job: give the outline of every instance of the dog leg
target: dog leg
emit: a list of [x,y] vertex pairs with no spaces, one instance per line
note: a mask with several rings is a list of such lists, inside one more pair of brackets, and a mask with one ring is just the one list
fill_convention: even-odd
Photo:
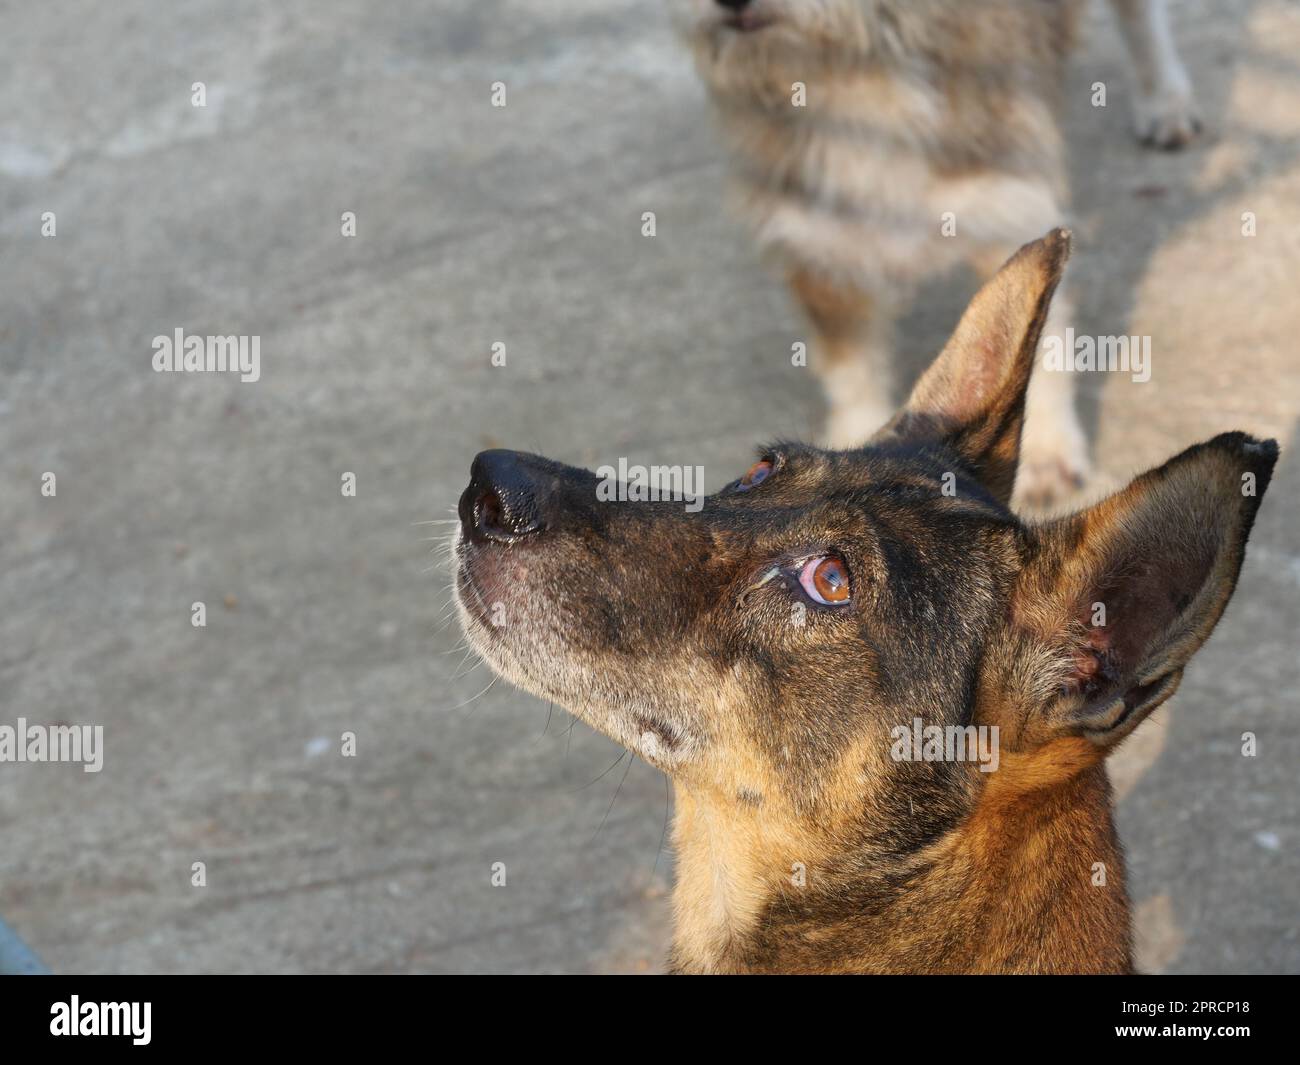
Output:
[[1170,26],[1165,0],[1111,0],[1135,70],[1138,95],[1134,112],[1136,132],[1143,143],[1164,149],[1175,149],[1184,146],[1199,132],[1200,123],[1195,110],[1190,79],[1178,55]]
[[861,445],[893,415],[890,363],[891,320],[886,312],[886,300],[852,286],[836,283],[808,270],[797,269],[790,274],[791,289],[813,327],[812,363],[822,382],[829,410],[824,438],[828,447],[844,449]]

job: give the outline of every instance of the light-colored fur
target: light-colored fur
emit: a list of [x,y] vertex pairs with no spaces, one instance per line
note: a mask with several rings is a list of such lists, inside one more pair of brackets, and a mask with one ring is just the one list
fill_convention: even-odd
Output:
[[[961,265],[972,265],[983,281],[1023,242],[1068,219],[1065,153],[1057,118],[1061,69],[1071,41],[1080,0],[754,0],[739,14],[710,0],[678,0],[678,19],[714,101],[732,155],[740,209],[762,248],[781,264],[814,330],[814,364],[829,401],[826,441],[835,448],[861,445],[893,411],[893,321],[921,281]],[[1162,0],[1112,0],[1138,71],[1137,126],[1143,138],[1169,147],[1184,142],[1195,130],[1189,83],[1174,48]],[[1081,485],[1088,471],[1086,439],[1074,409],[1071,374],[1037,374],[1031,395],[1018,497],[1029,504],[1050,505]],[[1045,336],[1060,332],[1070,321],[1068,291],[1060,294]]]

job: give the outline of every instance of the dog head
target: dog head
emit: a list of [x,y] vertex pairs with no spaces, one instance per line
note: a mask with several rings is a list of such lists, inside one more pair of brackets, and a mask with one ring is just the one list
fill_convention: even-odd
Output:
[[902,19],[890,9],[882,12],[859,0],[673,0],[673,20],[681,37],[690,46],[702,79],[721,101],[747,104],[764,103],[787,111],[793,83],[821,79],[837,70],[850,70],[873,49],[888,45],[901,31]]
[[[949,342],[896,417],[864,448],[839,453],[791,443],[761,448],[754,466],[694,510],[680,502],[624,500],[592,474],[535,456],[498,450],[479,454],[459,506],[457,596],[471,643],[501,675],[544,699],[560,704],[699,794],[827,826],[852,826],[887,850],[911,852],[955,824],[988,785],[1036,787],[1094,764],[1174,691],[1186,663],[1216,623],[1234,587],[1249,530],[1276,458],[1277,445],[1232,432],[1190,449],[1088,510],[1047,524],[1027,526],[1009,511],[1026,392],[1044,316],[1068,252],[1068,233],[1057,231],[1023,249],[976,295]],[[1001,768],[898,755],[900,727],[997,728]]]

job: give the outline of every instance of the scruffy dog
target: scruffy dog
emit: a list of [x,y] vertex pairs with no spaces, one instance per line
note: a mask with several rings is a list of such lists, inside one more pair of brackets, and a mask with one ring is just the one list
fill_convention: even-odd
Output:
[[[829,409],[826,443],[839,448],[859,444],[884,423],[892,409],[889,350],[892,320],[919,281],[965,262],[986,279],[1019,245],[1065,220],[1068,210],[1062,139],[1057,121],[1061,76],[1080,0],[675,0],[676,20],[689,41],[732,151],[742,210],[763,249],[775,254],[814,330],[813,361],[824,383]],[[1173,149],[1196,132],[1190,84],[1173,45],[1163,0],[1113,0],[1135,68],[1137,132],[1149,144]],[[1017,498],[1030,505],[1050,505],[1080,485],[1088,472],[1088,446],[1074,409],[1070,372],[1041,373],[1034,377]],[[1046,332],[1059,334],[1071,318],[1068,297],[1059,293]]]

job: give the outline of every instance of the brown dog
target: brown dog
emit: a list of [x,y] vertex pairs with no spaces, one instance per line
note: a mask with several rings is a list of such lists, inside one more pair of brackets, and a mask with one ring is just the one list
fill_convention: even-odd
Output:
[[[849,447],[866,440],[891,414],[891,323],[919,281],[966,263],[986,279],[1019,245],[1067,219],[1065,158],[1057,117],[1061,78],[1080,0],[676,0],[677,20],[693,51],[733,157],[741,211],[762,247],[776,257],[814,331],[813,364],[822,379],[828,402],[827,443]],[[1166,148],[1184,144],[1196,129],[1189,82],[1175,51],[1162,0],[1113,0],[1136,70],[1138,131],[1144,140]],[[1082,484],[1088,470],[1086,439],[1073,407],[1073,376],[1065,371],[1037,374],[1030,392],[1018,500],[1041,507],[1057,502]],[[1072,314],[1060,294],[1046,332],[1060,336]]]
[[1068,251],[1068,236],[1060,230],[1022,250],[977,294],[948,344],[897,416],[863,449],[838,453],[789,443],[768,447],[746,475],[693,509],[674,502],[618,502],[592,474],[531,455],[498,451],[479,454],[459,506],[457,602],[471,644],[507,679],[566,708],[672,776],[677,792],[674,968],[680,971],[1122,972],[1130,969],[1129,913],[1103,758],[1176,688],[1188,659],[1209,635],[1232,593],[1256,511],[1278,454],[1277,443],[1230,432],[1189,449],[1086,511],[1041,525],[1025,525],[1008,510],[1035,348]]

